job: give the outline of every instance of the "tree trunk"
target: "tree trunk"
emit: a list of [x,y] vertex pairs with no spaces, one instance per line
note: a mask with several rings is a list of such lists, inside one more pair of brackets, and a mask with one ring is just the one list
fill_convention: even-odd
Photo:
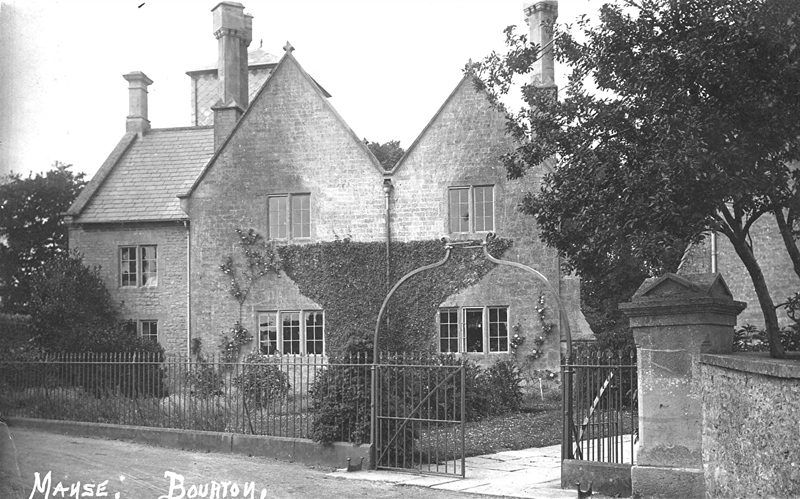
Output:
[[789,255],[792,261],[795,273],[800,277],[800,250],[799,250],[792,234],[792,227],[788,224],[782,208],[778,207],[774,211],[775,216],[779,230]]
[[734,248],[747,269],[755,288],[756,294],[764,317],[766,330],[769,342],[770,356],[774,358],[784,358],[785,356],[783,347],[780,338],[780,328],[778,323],[777,312],[770,294],[762,271],[751,249],[747,244],[744,237],[729,237],[734,247]]

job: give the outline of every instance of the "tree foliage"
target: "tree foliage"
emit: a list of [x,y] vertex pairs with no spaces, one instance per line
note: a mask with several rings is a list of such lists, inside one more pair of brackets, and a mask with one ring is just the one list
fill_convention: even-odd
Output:
[[100,276],[98,269],[86,267],[78,254],[64,254],[47,261],[31,280],[30,310],[34,344],[47,352],[124,352],[141,351],[164,352],[158,344],[138,337],[134,325],[122,322],[119,310]]
[[5,182],[0,181],[0,305],[5,312],[27,313],[31,277],[48,261],[68,251],[67,230],[61,219],[61,214],[66,212],[85,184],[83,173],[75,174],[68,169],[72,166],[56,161],[51,170],[24,178],[17,174],[10,175]]
[[392,140],[381,144],[377,142],[371,142],[364,138],[363,141],[378,160],[385,170],[391,170],[403,156],[405,151],[400,145],[399,141]]
[[[527,196],[521,209],[535,216],[545,242],[565,255],[567,265],[582,275],[597,275],[613,261],[629,254],[649,274],[668,268],[689,242],[698,242],[712,229],[728,237],[750,275],[764,316],[773,356],[782,356],[776,310],[750,239],[750,227],[763,216],[776,220],[796,273],[800,274],[800,253],[795,242],[800,226],[799,172],[790,165],[800,158],[800,5],[794,0],[630,0],[603,5],[597,24],[583,17],[576,25],[556,28],[555,56],[570,69],[568,84],[560,99],[553,99],[553,88],[522,87],[526,108],[509,114],[508,130],[523,145],[503,158],[510,178],[521,177],[548,158],[557,157],[558,167],[546,176],[541,191]],[[515,75],[527,73],[539,51],[509,27],[506,38],[511,50],[505,57],[494,54],[472,68],[479,77],[475,84],[488,90],[497,106]]]

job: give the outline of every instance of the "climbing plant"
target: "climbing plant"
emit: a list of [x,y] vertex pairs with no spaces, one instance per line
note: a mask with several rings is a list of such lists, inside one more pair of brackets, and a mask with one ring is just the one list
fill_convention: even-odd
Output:
[[270,272],[278,272],[281,268],[280,260],[272,242],[265,242],[262,237],[252,229],[245,231],[238,228],[234,230],[239,238],[239,243],[244,259],[244,265],[236,265],[233,256],[229,255],[220,266],[220,270],[230,278],[229,292],[241,307],[246,300],[255,282],[261,277]]
[[[283,271],[297,284],[301,293],[318,303],[325,311],[328,354],[335,356],[350,353],[371,352],[375,323],[381,305],[389,287],[409,272],[422,266],[441,260],[445,253],[443,242],[438,240],[390,243],[391,262],[390,283],[386,278],[385,242],[354,242],[346,238],[333,241],[302,245],[290,245],[277,248]],[[381,327],[379,347],[385,351],[433,351],[435,347],[431,323],[439,306],[449,296],[479,281],[495,266],[477,249],[453,249],[450,260],[444,265],[433,270],[419,274],[398,289],[387,307],[385,323]],[[494,238],[489,241],[489,252],[499,258],[511,245],[511,239]]]
[[228,290],[230,295],[237,301],[239,308],[239,319],[227,334],[223,333],[220,345],[222,357],[225,362],[235,362],[239,357],[242,346],[249,343],[253,338],[240,322],[242,318],[242,307],[256,281],[271,272],[278,273],[281,268],[281,262],[273,243],[264,241],[262,237],[252,229],[245,231],[236,227],[235,231],[239,239],[239,245],[244,260],[244,264],[236,264],[232,255],[227,256],[219,268],[230,280]]

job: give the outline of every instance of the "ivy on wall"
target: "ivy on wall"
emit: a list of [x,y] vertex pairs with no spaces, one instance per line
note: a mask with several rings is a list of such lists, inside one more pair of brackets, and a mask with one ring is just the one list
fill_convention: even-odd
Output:
[[[391,242],[391,283],[386,283],[386,263],[385,242],[354,242],[347,239],[312,244],[280,246],[277,250],[284,272],[298,285],[300,292],[320,305],[325,311],[328,354],[333,356],[358,352],[371,352],[375,324],[380,307],[390,287],[407,273],[418,268],[441,260],[445,253],[443,241]],[[387,307],[385,323],[381,327],[379,348],[383,351],[432,351],[436,349],[435,330],[432,326],[438,307],[447,297],[479,281],[495,266],[487,260],[480,248],[468,249],[455,247],[446,265],[417,275],[398,289]],[[494,238],[489,241],[489,252],[499,259],[512,244],[510,239]]]

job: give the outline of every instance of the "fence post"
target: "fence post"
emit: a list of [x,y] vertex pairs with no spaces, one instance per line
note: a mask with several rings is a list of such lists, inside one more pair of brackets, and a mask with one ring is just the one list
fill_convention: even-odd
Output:
[[720,274],[705,274],[687,275],[667,274],[658,278],[647,279],[636,292],[631,302],[619,306],[629,318],[637,347],[639,415],[639,441],[636,446],[634,464],[631,470],[632,491],[635,497],[705,497],[702,455],[702,390],[699,374],[699,357],[705,353],[728,353],[732,350],[733,330],[737,315],[746,307],[745,303],[735,301]]

